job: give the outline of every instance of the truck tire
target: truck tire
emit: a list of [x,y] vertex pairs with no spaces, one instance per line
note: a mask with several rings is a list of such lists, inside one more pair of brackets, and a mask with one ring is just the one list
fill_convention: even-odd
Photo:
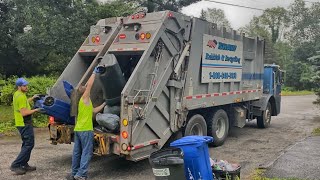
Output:
[[186,126],[184,130],[184,136],[197,135],[202,136],[206,136],[207,134],[207,125],[205,120],[202,115],[198,114],[195,114],[189,119]]
[[262,113],[262,116],[258,116],[257,119],[257,126],[260,128],[266,128],[270,126],[271,120],[271,116],[272,110],[270,102],[268,102],[266,110],[265,109]]
[[220,109],[215,112],[210,114],[207,119],[208,131],[208,135],[214,137],[212,145],[215,146],[221,146],[224,142],[228,135],[229,129],[229,119],[227,113],[222,109]]

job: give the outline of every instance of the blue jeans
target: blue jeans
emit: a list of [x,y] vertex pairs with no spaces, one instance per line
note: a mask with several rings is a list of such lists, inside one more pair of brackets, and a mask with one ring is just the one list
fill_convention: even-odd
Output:
[[89,167],[89,163],[93,154],[93,149],[94,135],[93,131],[85,131],[81,132],[75,132],[74,137],[74,146],[72,160],[72,176],[87,177],[88,167]]
[[11,165],[12,168],[18,168],[22,166],[26,166],[28,163],[28,162],[30,159],[31,152],[34,146],[34,135],[33,126],[30,124],[25,124],[25,126],[23,127],[17,127],[18,130],[21,136],[21,138],[23,142],[21,148],[21,150],[18,156],[15,160]]

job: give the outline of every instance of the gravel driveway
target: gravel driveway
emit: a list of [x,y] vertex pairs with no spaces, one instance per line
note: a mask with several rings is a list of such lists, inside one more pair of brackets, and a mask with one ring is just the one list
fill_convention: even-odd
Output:
[[[281,113],[278,117],[272,117],[271,127],[267,129],[257,129],[255,121],[250,122],[242,129],[232,127],[229,137],[223,146],[215,148],[210,148],[210,153],[212,158],[223,159],[231,162],[240,163],[242,167],[241,172],[241,179],[249,179],[250,173],[260,165],[267,164],[277,158],[285,148],[299,140],[309,135],[315,127],[320,127],[320,109],[311,104],[316,96],[311,95],[309,96],[293,96],[283,97]],[[72,145],[60,145],[54,146],[49,143],[46,130],[36,130],[36,144],[30,162],[31,165],[37,165],[37,171],[28,173],[22,176],[13,175],[9,169],[10,164],[18,154],[21,144],[19,137],[0,137],[0,180],[36,180],[34,179],[48,180],[63,179],[70,171],[71,163]],[[105,179],[113,179],[117,180],[126,179],[131,180],[142,179],[146,180],[153,179],[152,172],[147,159],[136,163],[115,157],[94,157],[90,165],[89,176],[91,180]]]

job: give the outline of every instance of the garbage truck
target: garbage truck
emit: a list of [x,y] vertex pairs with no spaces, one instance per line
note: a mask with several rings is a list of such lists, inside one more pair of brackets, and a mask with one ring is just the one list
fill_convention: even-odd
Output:
[[73,129],[76,119],[78,102],[81,95],[79,91],[80,87],[85,85],[95,67],[102,67],[103,71],[97,76],[91,94],[91,99],[95,107],[105,101],[108,108],[118,108],[118,112],[113,114],[119,117],[117,122],[118,130],[103,129],[94,116],[95,135],[94,139],[95,143],[94,153],[100,155],[118,155],[132,161],[138,161],[149,157],[151,153],[160,149],[167,143],[179,134],[184,136],[193,135],[208,135],[214,138],[213,146],[221,146],[227,138],[231,126],[244,127],[247,121],[256,120],[258,128],[266,128],[270,125],[271,117],[280,114],[281,88],[284,73],[277,64],[264,64],[265,41],[258,37],[252,38],[231,29],[227,29],[201,19],[170,11],[162,11],[153,13],[139,12],[127,17],[118,17],[99,20],[97,24],[90,27],[90,33],[54,85],[46,95],[35,103],[44,109],[44,113],[50,116],[49,121],[50,138],[53,144],[64,143],[71,143],[73,139]]

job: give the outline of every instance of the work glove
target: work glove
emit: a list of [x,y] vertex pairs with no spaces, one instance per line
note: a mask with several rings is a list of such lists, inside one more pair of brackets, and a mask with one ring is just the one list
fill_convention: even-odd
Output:
[[35,94],[35,96],[34,94],[32,98],[33,102],[35,102],[41,99],[40,95],[39,94]]
[[97,65],[94,69],[93,74],[101,73],[99,71],[99,70],[98,66]]

